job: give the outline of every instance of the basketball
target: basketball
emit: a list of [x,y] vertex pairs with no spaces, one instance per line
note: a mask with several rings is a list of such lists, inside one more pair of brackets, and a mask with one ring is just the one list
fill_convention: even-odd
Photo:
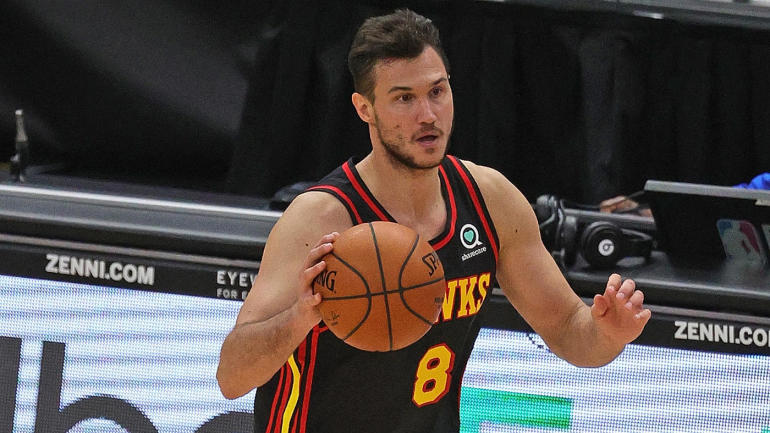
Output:
[[438,256],[429,243],[410,228],[396,223],[380,221],[356,225],[343,232],[334,243],[334,249],[322,259],[327,263],[325,270],[315,278],[313,286],[314,292],[322,294],[323,299],[319,306],[324,322],[335,335],[348,344],[359,349],[369,351],[389,351],[401,349],[420,339],[438,319],[445,293],[444,271]]

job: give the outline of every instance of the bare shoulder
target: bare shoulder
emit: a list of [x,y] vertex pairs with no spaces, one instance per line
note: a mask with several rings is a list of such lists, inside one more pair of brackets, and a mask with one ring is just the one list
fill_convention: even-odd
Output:
[[317,191],[310,191],[299,195],[295,198],[283,213],[277,224],[281,226],[287,226],[295,233],[301,233],[307,230],[314,232],[324,232],[329,229],[336,230],[352,226],[350,217],[344,205],[337,199],[329,193]]
[[471,173],[479,187],[490,211],[494,213],[498,209],[503,212],[508,212],[518,210],[527,212],[532,210],[526,198],[522,193],[513,183],[497,170],[493,168],[481,165],[465,160],[463,162]]
[[274,265],[279,268],[281,264],[288,264],[296,261],[295,255],[303,258],[307,253],[323,235],[336,231],[340,232],[352,226],[351,220],[344,205],[329,193],[312,191],[298,195],[283,213],[273,228],[268,238],[262,262],[261,269],[271,270]]

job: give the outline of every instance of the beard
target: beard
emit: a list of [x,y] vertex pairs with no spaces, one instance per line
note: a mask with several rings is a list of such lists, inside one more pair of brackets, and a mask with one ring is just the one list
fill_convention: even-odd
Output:
[[[406,149],[408,144],[402,135],[397,135],[391,139],[387,139],[383,136],[379,119],[375,112],[375,128],[380,142],[382,143],[387,155],[392,163],[414,170],[429,170],[439,166],[448,152],[449,146],[449,137],[451,133],[447,136],[447,142],[441,155],[440,158],[421,163],[416,160],[415,155],[409,154]],[[437,130],[437,128],[431,128],[430,131]]]

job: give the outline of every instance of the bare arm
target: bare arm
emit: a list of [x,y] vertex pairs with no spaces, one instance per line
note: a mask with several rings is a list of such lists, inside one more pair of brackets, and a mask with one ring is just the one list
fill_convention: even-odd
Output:
[[321,258],[332,249],[332,244],[338,233],[351,226],[350,218],[342,205],[330,195],[320,192],[311,192],[299,196],[286,210],[269,235],[258,274],[246,300],[242,306],[233,329],[226,338],[222,346],[217,374],[217,379],[223,395],[230,399],[239,397],[264,384],[277,372],[308,333],[321,319],[317,306],[321,300],[321,295],[312,293],[312,280],[326,267]]
[[498,172],[489,168],[467,163],[479,185],[500,239],[500,250],[497,275],[498,282],[509,301],[558,356],[577,366],[601,366],[613,360],[623,349],[626,344],[638,337],[650,316],[650,311],[642,308],[643,294],[635,289],[633,281],[627,280],[621,283],[621,277],[615,273],[610,277],[604,294],[595,296],[593,306],[589,307],[574,293],[550,254],[543,245],[537,221],[531,206],[517,188]]

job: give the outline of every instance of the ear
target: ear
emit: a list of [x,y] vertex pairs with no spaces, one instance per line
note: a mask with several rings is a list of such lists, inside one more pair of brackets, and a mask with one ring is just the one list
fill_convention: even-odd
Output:
[[359,117],[366,123],[371,123],[374,121],[373,106],[365,96],[357,92],[352,94],[352,102],[354,106]]

